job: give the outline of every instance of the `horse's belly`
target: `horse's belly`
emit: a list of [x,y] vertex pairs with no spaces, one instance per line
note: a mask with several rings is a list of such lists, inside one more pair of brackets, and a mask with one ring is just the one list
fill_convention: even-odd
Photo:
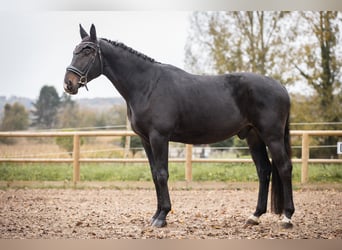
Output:
[[171,136],[171,141],[179,142],[183,143],[192,144],[208,144],[224,140],[228,138],[237,134],[242,128],[246,126],[242,121],[237,123],[232,123],[222,124],[214,123],[210,126],[203,126],[206,124],[198,124],[191,127],[177,128]]
[[175,134],[171,136],[171,141],[184,143],[189,144],[208,144],[220,141],[228,138],[234,135],[235,135],[235,133],[231,134],[226,133],[216,134],[218,135],[209,134],[211,135],[206,134],[188,133],[186,134]]

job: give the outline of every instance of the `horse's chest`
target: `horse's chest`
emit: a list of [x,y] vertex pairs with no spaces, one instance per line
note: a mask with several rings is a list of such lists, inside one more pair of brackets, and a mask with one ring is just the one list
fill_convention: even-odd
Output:
[[130,114],[130,120],[133,131],[140,135],[147,134],[148,132],[148,127],[150,123],[151,118],[148,112],[144,112],[138,111],[131,109]]

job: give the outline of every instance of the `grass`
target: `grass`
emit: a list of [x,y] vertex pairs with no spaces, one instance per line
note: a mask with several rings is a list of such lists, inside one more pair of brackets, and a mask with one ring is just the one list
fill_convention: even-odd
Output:
[[[0,166],[0,181],[71,181],[73,172],[72,165],[68,164],[10,164],[2,163]],[[152,180],[149,168],[147,164],[81,164],[81,181],[150,181]],[[220,163],[214,164],[209,164],[197,163],[193,165],[193,181],[212,181],[235,182],[253,182],[258,180],[255,168],[253,164],[224,164]],[[313,183],[317,182],[326,183],[342,183],[342,165],[315,164],[309,166],[309,182]],[[169,169],[170,177],[170,181],[183,181],[185,178],[184,164],[178,163],[170,163]],[[295,164],[293,170],[293,182],[300,182],[301,168],[300,164]]]
[[[71,164],[57,164],[51,163],[47,164],[37,163],[26,164],[4,163],[0,163],[0,181],[72,181],[73,169]],[[81,164],[81,181],[152,181],[150,170],[148,164],[137,163],[133,164],[87,164]],[[254,182],[258,181],[256,170],[254,164],[249,164],[237,163],[233,164],[219,163],[194,163],[192,172],[194,181],[211,181],[234,182]],[[5,158],[13,156],[16,157],[44,157],[49,158],[64,157],[69,158],[70,156],[56,145],[54,139],[45,139],[43,140],[19,139],[16,145],[0,145],[0,156]],[[113,142],[113,138],[93,138],[82,145],[82,152],[81,157],[98,158],[104,157],[113,158],[121,158],[123,153],[122,148],[116,145],[117,141]],[[311,164],[309,167],[309,182],[314,183],[342,183],[342,166],[337,164]],[[184,163],[169,163],[169,170],[170,181],[184,181],[185,177]],[[293,181],[300,184],[301,168],[301,164],[294,164],[293,175]],[[108,151],[108,149],[116,149],[112,151]],[[94,152],[92,150],[96,148]]]

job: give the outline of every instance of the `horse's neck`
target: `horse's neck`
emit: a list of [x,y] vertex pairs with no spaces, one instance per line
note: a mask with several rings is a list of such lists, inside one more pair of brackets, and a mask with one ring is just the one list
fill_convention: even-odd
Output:
[[105,66],[103,72],[105,76],[109,79],[124,98],[128,102],[137,95],[146,92],[143,90],[150,87],[146,85],[151,83],[151,75],[149,74],[151,67],[154,67],[152,62],[147,61],[132,53],[122,48],[106,43],[101,49],[103,55],[104,65]]

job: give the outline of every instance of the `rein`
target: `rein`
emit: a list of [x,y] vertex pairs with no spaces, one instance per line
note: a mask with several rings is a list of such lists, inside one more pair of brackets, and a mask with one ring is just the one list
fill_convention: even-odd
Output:
[[87,82],[88,84],[88,74],[90,70],[95,62],[97,55],[99,55],[99,57],[101,68],[101,75],[103,72],[103,64],[101,50],[99,44],[100,43],[89,42],[85,42],[80,44],[80,45],[76,47],[73,53],[75,55],[81,53],[81,52],[84,48],[89,47],[95,50],[95,53],[88,62],[85,68],[84,69],[80,69],[72,65],[69,65],[66,69],[67,71],[72,72],[79,76],[79,80],[78,84],[85,87],[88,92]]

